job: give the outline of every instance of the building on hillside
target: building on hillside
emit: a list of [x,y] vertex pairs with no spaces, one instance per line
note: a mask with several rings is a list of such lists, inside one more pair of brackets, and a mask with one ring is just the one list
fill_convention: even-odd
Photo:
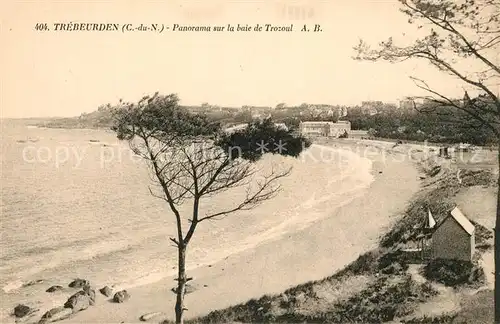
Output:
[[381,109],[383,106],[384,105],[382,101],[363,101],[361,105],[361,109],[364,114],[373,115],[377,114]]
[[237,131],[242,130],[248,127],[248,124],[244,123],[245,124],[240,124],[229,127],[225,129],[225,132],[228,133],[232,133]]
[[351,131],[351,123],[348,121],[339,121],[330,125],[330,132],[329,136],[338,137],[344,134],[344,133],[348,133],[348,135]]
[[288,131],[288,128],[285,123],[275,123],[275,125],[278,129],[282,129],[286,131]]
[[330,124],[334,124],[332,122],[320,121],[308,121],[304,122],[301,122],[299,128],[300,129],[300,133],[304,136],[329,136],[330,130]]
[[339,110],[339,118],[340,118],[344,117],[348,115],[348,112],[347,107],[340,107]]
[[[233,133],[242,130],[246,129],[248,126],[247,122],[242,124],[238,124],[227,128],[225,130],[226,133]],[[283,129],[287,131],[288,131],[288,128],[285,123],[274,123],[275,127],[279,129]]]
[[472,261],[475,250],[475,227],[459,209],[455,207],[440,224],[436,227],[432,234],[431,253],[433,259],[450,259],[466,261]]
[[468,152],[473,150],[474,148],[471,144],[465,143],[462,143],[455,145],[453,150],[455,153],[460,152]]
[[409,112],[407,111],[412,111],[415,106],[415,104],[414,100],[410,99],[406,99],[404,100],[400,100],[399,103],[399,107],[402,111]]
[[315,136],[334,137],[338,137],[346,132],[349,134],[351,131],[351,125],[349,121],[339,121],[335,123],[326,121],[308,121],[300,123],[300,133],[305,136]]

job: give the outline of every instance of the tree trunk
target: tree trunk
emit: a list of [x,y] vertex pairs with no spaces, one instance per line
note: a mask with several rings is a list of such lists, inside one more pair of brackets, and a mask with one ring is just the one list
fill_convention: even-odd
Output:
[[175,308],[176,318],[176,324],[183,324],[184,320],[183,315],[184,309],[185,311],[184,302],[185,288],[187,280],[186,275],[185,267],[186,251],[186,246],[181,243],[178,247],[178,278],[177,295]]
[[500,233],[499,235],[500,227],[500,144],[499,142],[498,153],[498,158],[499,174],[498,179],[497,198],[497,202],[496,219],[494,233],[494,248],[495,270],[494,298],[495,312],[495,323],[500,323]]

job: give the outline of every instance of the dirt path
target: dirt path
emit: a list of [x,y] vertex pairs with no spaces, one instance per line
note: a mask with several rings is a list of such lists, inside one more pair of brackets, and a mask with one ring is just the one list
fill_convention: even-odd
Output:
[[493,250],[487,250],[482,256],[481,261],[481,265],[483,268],[485,275],[486,279],[486,283],[489,289],[494,289],[494,273],[495,269],[494,262],[494,255]]
[[[460,296],[451,288],[438,283],[431,282],[432,287],[438,291],[438,295],[423,303],[419,304],[415,312],[410,317],[436,316],[457,311],[461,308],[460,303]],[[420,274],[423,265],[410,265],[408,271],[414,281],[418,283],[424,283],[429,281]]]

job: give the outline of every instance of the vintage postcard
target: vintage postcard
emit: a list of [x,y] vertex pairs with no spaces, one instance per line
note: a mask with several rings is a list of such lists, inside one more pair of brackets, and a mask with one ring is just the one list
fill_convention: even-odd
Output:
[[500,262],[498,200],[500,127],[500,0],[248,0],[244,1],[146,0],[47,0],[43,1],[7,0],[0,2],[0,121],[1,125],[0,236],[0,323],[500,323],[499,273],[494,264]]

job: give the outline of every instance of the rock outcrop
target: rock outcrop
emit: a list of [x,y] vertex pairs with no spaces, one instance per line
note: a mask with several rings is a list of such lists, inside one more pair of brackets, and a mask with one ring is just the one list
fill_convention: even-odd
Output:
[[53,285],[55,286],[52,286],[45,291],[50,293],[63,290],[63,287],[58,285]]
[[89,286],[85,286],[83,289],[83,290],[89,297],[89,301],[90,305],[95,305],[95,301],[96,295],[95,290],[93,289]]
[[123,290],[116,293],[113,298],[113,302],[118,303],[122,303],[130,298],[130,297],[129,293],[125,290]]
[[104,296],[109,297],[112,295],[113,291],[109,286],[106,286],[98,290],[104,295]]
[[88,280],[78,278],[74,280],[69,284],[70,289],[71,288],[82,288],[86,286],[89,286],[90,284]]
[[43,280],[41,279],[37,279],[39,280],[34,280],[30,281],[27,283],[23,284],[23,287],[27,287],[32,286],[34,285],[43,283]]
[[64,308],[68,308],[72,309],[73,313],[76,312],[87,309],[91,304],[90,303],[90,297],[87,293],[83,291],[79,291],[73,295],[68,299],[64,305]]
[[53,322],[61,320],[68,318],[72,315],[73,312],[71,308],[59,307],[50,310],[46,312],[38,323],[41,324]]
[[142,321],[148,321],[154,318],[156,318],[160,316],[164,316],[166,315],[162,312],[154,312],[152,313],[148,313],[143,315],[139,318],[141,322]]
[[[185,287],[185,294],[189,294],[192,293],[198,289],[198,288],[192,285],[188,284],[186,284]],[[170,290],[176,294],[177,294],[177,288],[179,287],[175,287]]]
[[26,316],[34,311],[34,309],[26,305],[20,304],[14,308],[14,314],[17,318],[21,318]]

